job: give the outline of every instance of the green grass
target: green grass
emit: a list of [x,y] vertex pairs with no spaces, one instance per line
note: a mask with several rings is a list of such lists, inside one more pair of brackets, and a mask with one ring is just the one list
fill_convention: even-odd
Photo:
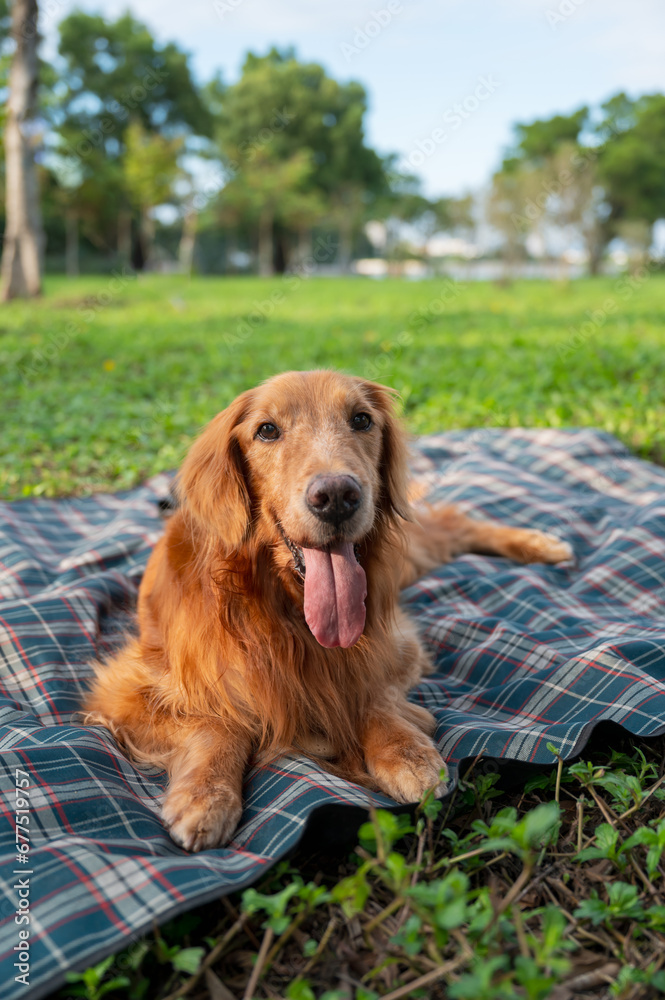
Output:
[[[599,426],[619,436],[638,453],[661,461],[665,456],[665,276],[645,274],[635,279],[501,285],[354,280],[129,278],[51,279],[43,301],[4,306],[0,315],[0,388],[2,399],[0,494],[8,498],[125,488],[156,472],[178,465],[195,432],[241,390],[282,369],[333,366],[385,382],[401,391],[407,423],[415,433],[470,426]],[[537,777],[517,794],[500,793],[480,761],[441,814],[437,803],[425,802],[413,821],[379,813],[360,831],[360,846],[347,859],[298,856],[272,870],[258,887],[181,917],[72,980],[58,996],[136,1000],[262,997],[295,1000],[373,1000],[380,996],[502,1000],[581,996],[631,1000],[665,993],[664,801],[665,740],[660,740],[567,767]]]
[[353,279],[211,279],[162,276],[49,280],[43,301],[5,305],[0,314],[0,389],[2,400],[0,496],[53,495],[128,487],[151,473],[178,465],[195,432],[239,391],[282,369],[332,366],[387,382],[402,393],[407,422],[415,433],[470,426],[594,425],[616,434],[643,456],[664,458],[663,387],[665,383],[665,276],[645,273],[640,277],[564,283],[524,282],[508,287],[479,283],[457,284],[446,279],[415,283]]

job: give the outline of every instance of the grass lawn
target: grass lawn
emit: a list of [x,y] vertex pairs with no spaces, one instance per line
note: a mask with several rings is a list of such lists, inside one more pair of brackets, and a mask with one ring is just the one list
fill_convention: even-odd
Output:
[[195,432],[241,390],[282,369],[333,366],[383,381],[401,391],[409,427],[417,433],[461,426],[544,425],[595,425],[613,432],[644,456],[665,458],[663,391],[665,384],[665,275],[565,283],[523,282],[508,288],[479,283],[459,284],[445,279],[415,283],[353,279],[211,279],[162,276],[49,280],[42,302],[4,305],[0,314],[0,387],[2,402],[0,449],[0,496],[51,495],[128,487],[154,472],[178,465]]
[[[385,382],[402,392],[407,423],[415,433],[464,426],[589,425],[604,427],[646,457],[665,459],[665,276],[643,276],[569,283],[459,284],[446,280],[415,283],[354,280],[132,278],[50,279],[43,302],[2,306],[0,337],[1,436],[0,495],[9,498],[123,488],[179,463],[196,431],[241,390],[282,369],[333,366]],[[73,980],[57,996],[133,1000],[267,998],[346,1000],[423,997],[481,1000],[604,998],[635,999],[665,994],[665,738],[647,742],[625,741],[575,764],[536,774],[526,788],[506,792],[481,765],[460,784],[451,803],[424,802],[412,821],[379,812],[361,830],[355,852],[331,858],[301,854],[276,868],[254,889],[187,914]]]

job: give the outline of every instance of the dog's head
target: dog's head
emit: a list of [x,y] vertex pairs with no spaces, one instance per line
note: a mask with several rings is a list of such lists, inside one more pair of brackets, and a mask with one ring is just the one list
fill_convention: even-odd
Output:
[[329,371],[287,372],[240,396],[211,422],[191,449],[180,472],[180,491],[188,511],[229,551],[238,550],[259,528],[289,563],[293,574],[304,581],[304,614],[313,633],[323,646],[349,646],[356,642],[365,626],[365,574],[356,557],[358,546],[380,523],[410,516],[406,494],[406,449],[403,431],[394,415],[392,391],[374,383]]

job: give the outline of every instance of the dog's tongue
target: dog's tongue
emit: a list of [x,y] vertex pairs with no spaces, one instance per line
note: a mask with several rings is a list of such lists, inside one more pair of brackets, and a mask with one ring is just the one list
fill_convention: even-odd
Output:
[[329,550],[303,548],[305,567],[304,594],[304,612],[308,626],[319,643],[325,647],[349,647],[357,642],[364,630],[366,610],[364,602],[367,593],[365,572],[355,557],[352,543],[343,543]]

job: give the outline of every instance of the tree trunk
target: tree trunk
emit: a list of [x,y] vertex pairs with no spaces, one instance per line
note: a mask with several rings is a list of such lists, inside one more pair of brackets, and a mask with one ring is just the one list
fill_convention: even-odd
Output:
[[31,122],[35,111],[38,81],[37,36],[38,0],[13,0],[11,33],[16,46],[13,56],[9,78],[9,97],[6,110],[5,143],[6,183],[6,222],[2,260],[2,287],[0,295],[3,301],[18,297],[32,297],[40,294],[44,238],[39,201],[38,180],[32,151]]
[[588,254],[588,271],[589,275],[594,276],[600,274],[603,260],[603,256],[611,236],[610,229],[610,225],[608,220],[603,221],[597,220],[588,226],[583,227],[582,232],[584,244]]
[[353,224],[351,214],[343,211],[340,221],[339,228],[339,239],[338,262],[339,267],[342,274],[351,274],[353,235]]
[[79,275],[79,244],[78,215],[75,207],[72,206],[67,209],[65,221],[65,267],[67,276],[74,277]]
[[155,233],[155,224],[149,213],[149,209],[143,207],[140,212],[139,227],[139,242],[141,250],[142,264],[137,270],[150,270],[153,263],[152,255]]
[[236,273],[235,257],[238,249],[238,232],[236,227],[232,227],[229,231],[224,247],[223,274]]
[[597,276],[600,271],[601,256],[599,253],[592,251],[589,256],[588,271],[589,276]]
[[130,264],[132,256],[132,217],[131,212],[127,209],[121,209],[118,214],[117,243],[117,252],[121,264]]
[[312,264],[312,235],[311,230],[308,226],[300,225],[297,231],[297,243],[291,250],[288,257],[286,271],[293,272],[303,268],[306,263]]
[[198,216],[194,208],[190,205],[186,210],[183,222],[183,226],[178,253],[179,261],[182,269],[186,274],[191,275],[192,271],[195,246]]
[[273,273],[282,274],[286,271],[288,256],[289,235],[283,226],[273,227],[273,244],[274,248],[273,257]]
[[594,233],[586,235],[585,242],[588,255],[588,272],[589,276],[596,276],[600,273],[600,269],[604,247],[602,240],[598,238],[597,234]]
[[259,218],[258,233],[258,265],[259,275],[264,276],[272,276],[274,273],[273,250],[273,213],[271,208],[266,208],[262,210]]
[[301,263],[307,260],[312,255],[312,233],[310,228],[306,226],[300,226],[298,232],[297,262]]

